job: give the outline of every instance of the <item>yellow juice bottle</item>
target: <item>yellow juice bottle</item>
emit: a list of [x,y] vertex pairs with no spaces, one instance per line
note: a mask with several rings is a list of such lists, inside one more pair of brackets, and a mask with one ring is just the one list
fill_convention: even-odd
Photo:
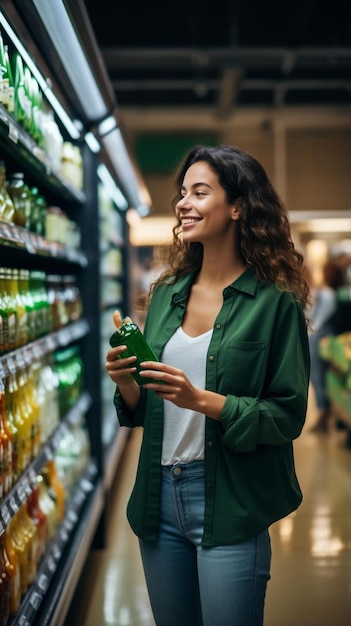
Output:
[[5,532],[5,539],[8,556],[14,570],[14,574],[10,582],[9,614],[11,618],[15,616],[20,606],[21,598],[21,574],[19,556],[12,537],[11,534],[11,526],[8,526]]

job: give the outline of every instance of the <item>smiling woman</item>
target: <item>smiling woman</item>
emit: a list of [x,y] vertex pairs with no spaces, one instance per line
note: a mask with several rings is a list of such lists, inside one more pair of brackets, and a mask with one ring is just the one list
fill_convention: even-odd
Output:
[[129,427],[143,426],[143,437],[135,483],[127,508],[128,521],[139,539],[147,587],[157,626],[232,626],[262,626],[271,559],[269,525],[294,511],[301,503],[302,495],[294,467],[293,440],[300,435],[306,416],[309,375],[309,350],[305,309],[310,296],[303,259],[292,242],[286,210],[257,160],[233,146],[198,146],[187,155],[176,176],[176,194],[172,205],[176,218],[167,269],[153,284],[148,305],[144,334],[157,359],[140,362],[141,385],[125,375],[135,373],[136,355],[123,358],[124,345],[107,351],[106,372],[116,384],[114,399],[120,424]]

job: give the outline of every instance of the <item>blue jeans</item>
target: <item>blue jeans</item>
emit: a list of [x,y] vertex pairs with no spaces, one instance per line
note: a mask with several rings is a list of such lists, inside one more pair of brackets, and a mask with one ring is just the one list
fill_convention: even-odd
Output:
[[201,547],[204,512],[204,461],[195,461],[188,464],[180,464],[162,468],[161,515],[159,536],[157,542],[140,541],[141,554],[150,601],[157,626],[262,626],[266,588],[270,575],[271,548],[268,529],[253,538],[237,544],[208,548]]

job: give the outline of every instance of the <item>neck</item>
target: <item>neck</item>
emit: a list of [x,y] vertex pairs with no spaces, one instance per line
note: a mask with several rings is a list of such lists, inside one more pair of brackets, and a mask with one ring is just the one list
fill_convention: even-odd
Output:
[[233,251],[229,252],[226,249],[223,254],[217,250],[213,251],[213,253],[204,249],[204,254],[202,266],[198,276],[197,284],[198,283],[221,286],[226,286],[235,280],[246,268],[240,256]]

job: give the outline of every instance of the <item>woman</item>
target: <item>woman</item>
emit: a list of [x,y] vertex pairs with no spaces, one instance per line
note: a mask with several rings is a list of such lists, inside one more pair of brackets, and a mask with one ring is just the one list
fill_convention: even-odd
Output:
[[[177,194],[173,205],[177,219],[168,270],[153,287],[144,333],[160,362],[143,362],[145,383],[141,388],[127,374],[134,373],[134,357],[116,359],[125,347],[108,350],[106,370],[116,385],[115,404],[121,425],[144,427],[137,477],[126,513],[133,530],[138,535],[148,591],[157,626],[262,626],[266,586],[270,576],[270,552],[269,525],[298,508],[302,498],[294,467],[292,440],[299,436],[305,420],[309,375],[309,349],[304,308],[310,295],[302,258],[293,246],[286,212],[260,164],[251,156],[232,146],[209,147],[199,146],[189,153],[176,178]],[[160,384],[147,382],[154,377]]]

